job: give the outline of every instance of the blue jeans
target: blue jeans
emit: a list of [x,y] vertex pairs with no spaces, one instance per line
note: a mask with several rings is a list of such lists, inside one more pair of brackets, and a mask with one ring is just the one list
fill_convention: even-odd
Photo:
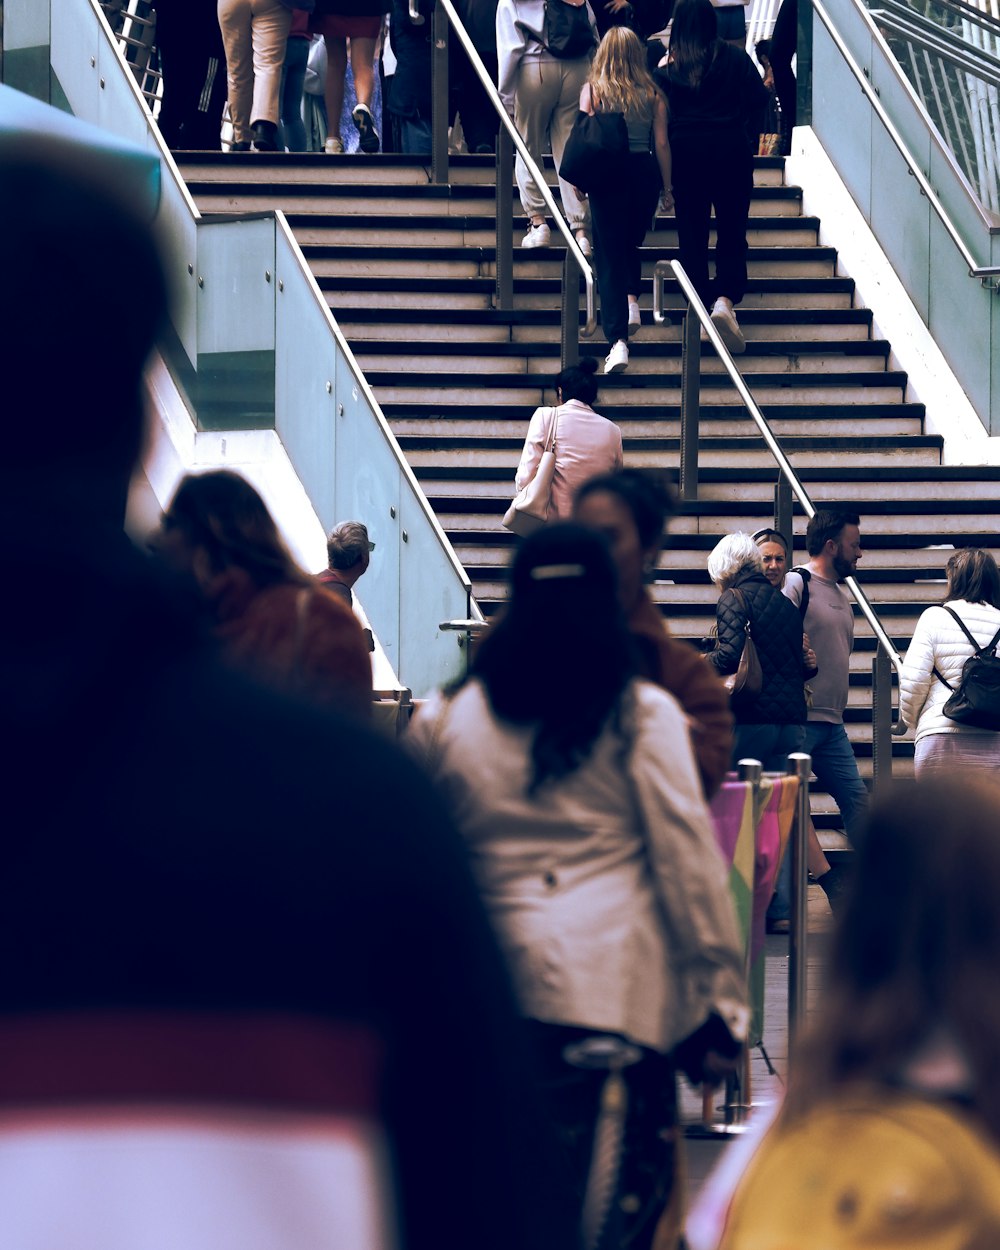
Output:
[[431,118],[418,115],[411,117],[398,117],[400,136],[401,151],[405,154],[414,155],[431,155],[432,141]]
[[[805,739],[802,749],[812,757],[812,768],[818,782],[832,795],[841,813],[849,841],[857,847],[868,808],[868,791],[858,771],[856,759],[843,723],[809,722],[805,728]],[[791,855],[785,854],[774,895],[767,913],[770,920],[789,919],[791,908]]]
[[788,769],[787,754],[804,751],[805,726],[801,724],[788,724],[749,723],[735,725],[731,764],[734,769],[741,758],[759,759],[765,771],[785,773]]
[[303,94],[310,42],[307,38],[295,37],[288,40],[280,93],[281,143],[291,152],[304,152],[308,148],[306,130],[302,114]]
[[859,845],[869,801],[868,791],[858,771],[857,762],[843,723],[832,724],[820,722],[811,722],[807,724],[804,750],[811,755],[813,771],[818,781],[833,797],[841,813],[848,839],[855,848]]

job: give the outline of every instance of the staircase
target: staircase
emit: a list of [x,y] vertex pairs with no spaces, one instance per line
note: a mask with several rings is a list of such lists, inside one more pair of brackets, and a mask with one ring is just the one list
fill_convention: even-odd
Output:
[[[559,368],[559,295],[563,247],[515,252],[515,311],[495,310],[495,175],[492,157],[453,157],[451,186],[432,186],[425,165],[404,156],[184,155],[181,169],[203,214],[281,208],[424,489],[474,583],[476,596],[487,615],[502,601],[513,538],[501,528],[529,415],[538,404],[555,402],[550,383]],[[940,598],[947,547],[978,544],[1000,553],[1000,469],[943,467],[941,440],[924,434],[924,406],[906,400],[907,376],[891,367],[890,344],[873,338],[871,312],[853,306],[853,281],[836,273],[836,253],[818,242],[819,219],[802,214],[801,191],[784,184],[782,158],[757,158],[749,234],[749,287],[738,313],[748,347],[738,366],[815,503],[849,502],[861,513],[864,550],[858,577],[899,649],[905,649],[920,610]],[[772,518],[776,467],[710,347],[704,350],[699,500],[676,517],[653,591],[678,635],[699,639],[711,633],[717,594],[705,571],[706,556],[723,532],[758,529]],[[630,345],[630,369],[603,381],[595,407],[623,428],[626,464],[676,468],[679,455],[680,327],[652,325],[650,283],[642,293],[644,325]],[[871,766],[871,665],[876,643],[859,616],[847,722],[864,773]],[[660,219],[645,244],[644,275],[649,284],[656,261],[676,255],[677,237],[671,219]],[[896,742],[897,772],[909,771],[912,744]],[[601,335],[581,342],[581,354],[605,355]],[[668,285],[666,305],[680,311],[681,299]],[[821,826],[835,820],[828,805],[816,812]],[[805,517],[798,515],[795,535],[804,533]]]

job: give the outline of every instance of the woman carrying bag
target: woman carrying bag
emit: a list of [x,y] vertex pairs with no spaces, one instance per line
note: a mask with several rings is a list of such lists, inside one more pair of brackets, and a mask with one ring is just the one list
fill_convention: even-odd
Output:
[[994,769],[1000,764],[1000,732],[979,728],[950,719],[943,709],[962,680],[964,666],[973,654],[973,647],[961,625],[970,631],[979,647],[988,648],[1000,628],[1000,573],[991,553],[976,548],[956,551],[946,563],[947,587],[944,603],[927,609],[919,618],[900,676],[900,715],[907,725],[915,725],[915,770],[918,777],[953,773],[957,769],[979,768]]
[[662,212],[673,211],[670,151],[667,136],[667,112],[665,98],[655,85],[646,65],[646,52],[637,35],[626,26],[610,27],[597,49],[588,80],[580,95],[580,111],[585,114],[614,113],[623,115],[629,142],[613,178],[597,179],[589,192],[602,325],[610,349],[603,368],[606,375],[626,369],[629,359],[627,339],[640,328],[639,294],[641,279],[640,249],[658,206]]
[[[674,1066],[682,1068],[695,1083],[713,1082],[730,1070],[746,1026],[743,965],[727,878],[703,795],[683,711],[669,693],[634,675],[634,650],[619,600],[615,568],[603,537],[578,525],[549,525],[526,539],[514,559],[508,609],[480,642],[465,682],[449,695],[429,699],[407,732],[410,745],[443,789],[467,845],[472,866],[509,967],[536,1064],[541,1099],[558,1134],[567,1197],[594,1234],[586,1243],[651,1250],[658,1220],[673,1188],[676,1128]],[[617,1175],[610,1175],[598,1219],[583,1198],[596,1192],[587,1182],[608,1068],[587,1063],[581,1052],[616,1056],[623,1064],[624,1141]],[[545,675],[538,675],[538,652],[550,637]]]
[[572,515],[573,497],[578,487],[591,476],[620,469],[623,463],[621,431],[615,423],[593,410],[591,406],[597,395],[596,364],[594,358],[584,358],[580,363],[561,371],[555,379],[557,407],[539,407],[531,418],[515,481],[515,491],[520,492],[534,477],[545,450],[550,445],[553,428],[558,432],[555,442],[555,465],[547,517],[549,521],[567,519]]

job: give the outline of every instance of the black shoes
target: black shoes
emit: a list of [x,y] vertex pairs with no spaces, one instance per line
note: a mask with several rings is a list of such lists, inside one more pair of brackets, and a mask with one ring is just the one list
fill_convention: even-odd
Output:
[[249,152],[251,149],[251,143],[248,141],[235,141],[230,144],[229,149],[230,152]]
[[277,138],[278,134],[277,125],[271,121],[261,120],[252,124],[253,145],[256,151],[278,151]]

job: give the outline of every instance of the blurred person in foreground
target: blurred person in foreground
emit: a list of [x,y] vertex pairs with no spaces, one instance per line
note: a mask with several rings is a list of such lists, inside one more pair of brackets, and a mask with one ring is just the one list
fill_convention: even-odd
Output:
[[650,594],[646,582],[654,576],[667,522],[675,506],[668,486],[652,473],[630,469],[589,479],[577,492],[572,519],[601,533],[609,544],[618,573],[618,594],[636,650],[639,674],[667,690],[677,699],[685,713],[705,796],[711,798],[721,785],[729,765],[733,722],[728,695],[720,680],[691,644],[671,636],[666,622]]
[[[449,818],[424,777],[390,745],[360,726],[258,686],[218,665],[191,615],[122,532],[127,487],[143,442],[142,367],[166,316],[165,275],[149,227],[114,194],[97,152],[33,138],[0,138],[0,235],[5,247],[0,367],[8,422],[0,501],[11,543],[6,568],[17,590],[0,619],[5,843],[0,938],[0,1194],[5,1245],[144,1250],[167,1243],[196,1250],[227,1244],[280,1249],[543,1246],[566,1245],[550,1208],[505,975]],[[56,356],[65,393],[50,385]]]
[[[899,783],[873,804],[857,857],[855,881],[838,922],[822,995],[795,1050],[785,1104],[744,1170],[731,1201],[726,1176],[710,1181],[688,1224],[691,1250],[777,1250],[786,1246],[846,1250],[864,1246],[913,1250],[988,1250],[1000,1244],[1000,1091],[995,1080],[1000,1058],[1000,790],[994,776],[966,774],[960,778]],[[736,1156],[732,1164],[737,1176],[746,1161]]]
[[582,1207],[607,1069],[582,1066],[572,1058],[573,1047],[610,1047],[627,1056],[628,1115],[619,1187],[606,1244],[647,1249],[674,1184],[675,1117],[674,1064],[696,1082],[713,1082],[731,1068],[747,1023],[743,966],[727,877],[704,799],[682,709],[669,693],[634,675],[632,642],[619,604],[614,566],[602,536],[573,523],[545,527],[525,540],[514,557],[511,597],[505,614],[479,644],[468,679],[457,690],[429,701],[410,728],[410,744],[447,793],[506,956],[539,1067],[540,1086],[563,1144],[567,1184]]
[[347,606],[296,566],[264,502],[253,486],[238,474],[222,470],[183,477],[152,540],[153,549],[174,572],[192,581],[208,610],[224,659],[256,679],[324,706],[367,717],[372,703],[372,676],[367,644],[361,626]]

